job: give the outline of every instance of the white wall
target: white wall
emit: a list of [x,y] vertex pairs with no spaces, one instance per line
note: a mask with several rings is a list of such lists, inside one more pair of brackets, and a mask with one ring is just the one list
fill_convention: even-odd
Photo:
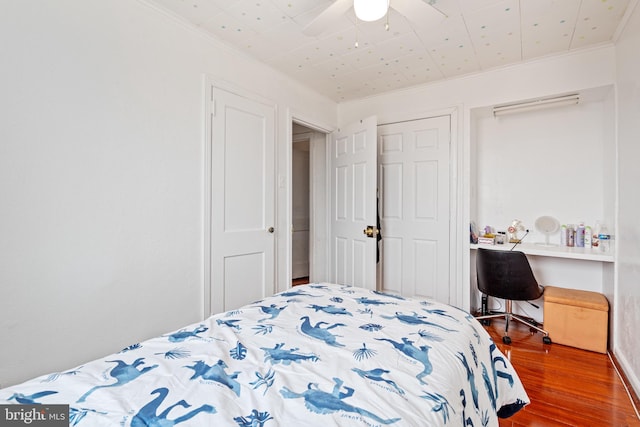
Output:
[[[291,110],[306,117],[308,121],[331,125],[336,123],[336,104],[324,98],[139,1],[58,0],[54,1],[27,0],[3,3],[0,24],[2,66],[0,70],[0,288],[0,385],[6,386],[43,373],[64,369],[203,318],[203,183],[204,169],[203,78],[205,74],[273,101],[278,107],[278,165],[284,171],[279,176],[286,185],[286,164],[291,132]],[[286,231],[287,185],[279,187],[279,226]]]
[[[545,236],[535,229],[535,220],[542,215],[554,216],[561,224],[577,224],[581,222],[591,226],[597,221],[604,221],[603,186],[604,176],[611,174],[613,167],[603,168],[603,154],[605,147],[613,152],[615,134],[605,135],[604,111],[603,100],[494,118],[493,115],[477,118],[475,137],[471,139],[477,149],[474,179],[476,214],[471,216],[482,229],[486,224],[504,232],[514,219],[520,219],[530,232],[525,239],[526,243],[545,242]],[[560,244],[560,232],[550,237],[550,243]]]
[[640,203],[638,187],[640,180],[640,169],[637,164],[640,159],[640,57],[640,7],[636,6],[635,10],[630,19],[616,46],[618,117],[618,196],[617,259],[616,314],[615,318],[616,332],[614,352],[621,363],[637,394],[640,394],[640,342],[639,338],[640,322]]

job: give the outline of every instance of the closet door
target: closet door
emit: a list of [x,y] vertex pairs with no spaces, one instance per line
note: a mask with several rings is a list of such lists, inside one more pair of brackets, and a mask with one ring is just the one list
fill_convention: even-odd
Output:
[[447,115],[438,117],[381,125],[378,130],[380,174],[379,181],[381,199],[382,249],[381,281],[383,290],[409,296],[429,297],[445,303],[450,303],[449,275],[450,263],[450,175],[451,117]]
[[336,283],[376,289],[376,249],[377,245],[376,224],[376,192],[377,180],[376,117],[370,117],[345,127],[332,134],[331,143],[331,222],[332,230],[330,246],[331,256],[331,280]]
[[263,298],[274,293],[275,255],[275,181],[274,177],[275,153],[275,106],[214,87],[211,111],[211,181],[210,304],[212,313],[230,310]]

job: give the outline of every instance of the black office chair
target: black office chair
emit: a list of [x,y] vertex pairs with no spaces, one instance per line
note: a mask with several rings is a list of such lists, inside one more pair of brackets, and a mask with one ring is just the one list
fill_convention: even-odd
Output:
[[480,248],[477,250],[476,263],[478,289],[485,295],[504,299],[506,308],[504,313],[484,314],[475,318],[479,320],[495,318],[506,318],[505,334],[502,339],[505,344],[511,344],[511,339],[508,335],[509,322],[512,320],[521,322],[531,328],[544,334],[543,339],[544,344],[552,344],[548,333],[536,324],[512,312],[512,301],[528,301],[540,298],[544,292],[544,288],[537,283],[528,261],[524,253],[519,251],[492,250]]

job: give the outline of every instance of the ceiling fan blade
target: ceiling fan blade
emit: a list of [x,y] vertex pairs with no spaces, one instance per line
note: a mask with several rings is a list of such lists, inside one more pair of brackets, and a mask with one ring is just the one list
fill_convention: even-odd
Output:
[[353,4],[353,0],[336,0],[322,12],[303,29],[303,34],[310,36],[317,36],[327,29],[330,24],[338,19],[351,8]]
[[421,0],[391,0],[389,5],[414,24],[421,26],[429,26],[436,25],[442,22],[447,16],[436,8],[425,1]]

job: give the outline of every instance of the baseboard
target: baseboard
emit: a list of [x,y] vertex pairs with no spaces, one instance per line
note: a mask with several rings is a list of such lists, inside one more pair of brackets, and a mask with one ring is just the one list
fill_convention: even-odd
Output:
[[640,399],[637,393],[629,379],[626,374],[620,362],[612,351],[609,351],[609,356],[612,363],[616,371],[620,377],[629,395],[635,410],[637,416],[640,420]]

